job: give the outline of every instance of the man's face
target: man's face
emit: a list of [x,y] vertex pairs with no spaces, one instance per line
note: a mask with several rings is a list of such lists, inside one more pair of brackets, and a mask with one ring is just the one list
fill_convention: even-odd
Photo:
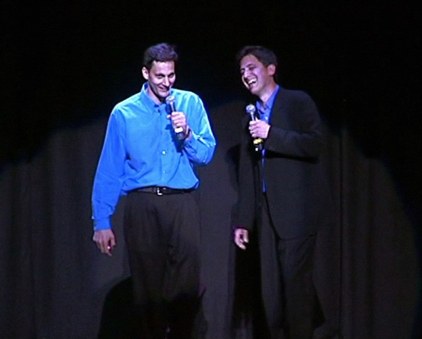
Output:
[[142,72],[143,76],[148,82],[148,93],[154,101],[158,103],[164,101],[166,97],[170,94],[170,91],[176,79],[175,69],[175,65],[174,61],[165,61],[167,62],[154,61],[150,69],[149,70],[145,67],[142,68]]
[[275,72],[275,65],[270,65],[266,67],[253,55],[247,55],[241,59],[240,63],[240,67],[241,79],[245,87],[253,94],[259,96],[264,92],[268,85],[274,81],[273,77]]

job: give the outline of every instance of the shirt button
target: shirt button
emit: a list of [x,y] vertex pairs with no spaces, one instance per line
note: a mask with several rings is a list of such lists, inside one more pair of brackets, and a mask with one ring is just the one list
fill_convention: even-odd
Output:
[[162,151],[162,155],[166,155],[166,151]]

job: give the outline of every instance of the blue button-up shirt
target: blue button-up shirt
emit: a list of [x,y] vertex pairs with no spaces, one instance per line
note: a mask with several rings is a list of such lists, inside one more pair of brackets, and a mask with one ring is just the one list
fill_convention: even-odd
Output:
[[267,102],[264,105],[262,102],[258,101],[256,102],[256,106],[258,111],[260,114],[260,120],[263,120],[268,123],[270,122],[270,116],[272,108],[274,103],[275,97],[281,87],[278,84],[276,88],[274,91],[271,95]]
[[99,230],[111,228],[111,216],[114,212],[120,196],[134,189],[149,186],[162,186],[180,189],[193,189],[198,187],[199,181],[194,167],[208,164],[212,159],[216,144],[202,100],[195,93],[174,89],[170,90],[175,99],[176,110],[185,113],[188,125],[192,131],[191,137],[183,141],[179,141],[175,136],[171,121],[168,117],[169,112],[166,103],[156,104],[147,93],[147,83],[145,83],[140,92],[117,104],[112,111],[109,120],[104,143],[93,185],[92,204],[94,224],[94,230]]

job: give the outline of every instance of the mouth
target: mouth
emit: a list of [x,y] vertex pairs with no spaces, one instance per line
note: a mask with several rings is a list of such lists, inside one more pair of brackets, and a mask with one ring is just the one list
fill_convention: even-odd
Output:
[[256,78],[251,78],[253,79],[245,79],[246,84],[250,87],[252,87],[256,84],[257,80]]

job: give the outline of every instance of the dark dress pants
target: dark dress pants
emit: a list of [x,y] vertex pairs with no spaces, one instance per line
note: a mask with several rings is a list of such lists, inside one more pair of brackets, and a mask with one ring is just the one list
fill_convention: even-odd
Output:
[[277,339],[283,338],[292,339],[311,339],[313,331],[313,318],[316,296],[312,278],[314,252],[316,236],[312,235],[290,239],[283,239],[278,236],[270,216],[266,195],[264,194],[260,224],[259,241],[261,269],[261,284],[264,310],[270,338]]
[[200,288],[200,257],[199,253],[200,239],[200,233],[199,212],[197,204],[192,193],[185,193],[160,196],[152,193],[134,191],[128,194],[126,201],[124,229],[133,283],[135,308],[139,338],[146,339],[181,338],[186,339],[191,338],[194,319],[199,306]]

